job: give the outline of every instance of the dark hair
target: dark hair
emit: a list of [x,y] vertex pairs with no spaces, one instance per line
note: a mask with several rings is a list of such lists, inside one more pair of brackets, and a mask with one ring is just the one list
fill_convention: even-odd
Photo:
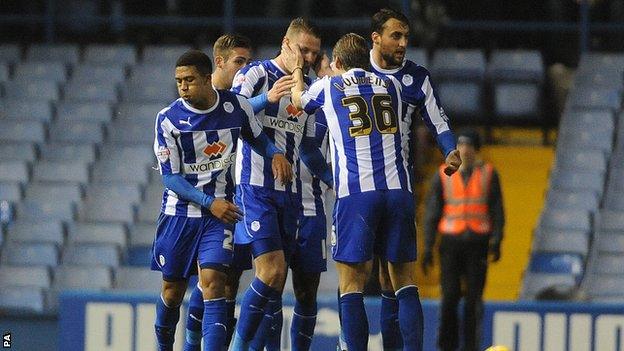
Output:
[[402,13],[389,8],[383,8],[376,13],[372,16],[371,25],[371,33],[376,32],[382,34],[385,24],[388,20],[393,18],[403,23],[409,27],[409,21],[407,17]]
[[458,143],[463,142],[461,143],[466,143],[471,145],[477,150],[479,150],[481,146],[481,140],[479,132],[477,130],[470,128],[465,128],[467,129],[462,129],[457,135],[457,139]]
[[237,34],[224,34],[215,41],[213,48],[213,56],[224,56],[227,60],[227,56],[229,56],[231,50],[235,48],[243,48],[251,50],[251,43],[250,39],[245,36]]
[[195,66],[198,72],[203,76],[208,75],[212,73],[212,63],[210,59],[206,54],[201,51],[197,50],[189,50],[180,56],[176,62],[176,67],[185,66]]
[[333,56],[339,59],[346,71],[352,68],[361,68],[369,71],[370,66],[369,49],[366,40],[360,35],[353,33],[348,33],[341,37],[334,46],[333,52]]

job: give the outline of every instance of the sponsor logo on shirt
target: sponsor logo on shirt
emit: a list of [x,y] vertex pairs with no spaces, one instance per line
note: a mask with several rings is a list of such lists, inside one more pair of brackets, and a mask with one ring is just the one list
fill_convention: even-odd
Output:
[[286,108],[286,112],[288,113],[289,117],[286,119],[297,122],[299,117],[302,115],[303,111],[298,109],[291,103]]
[[297,120],[293,121],[290,118],[286,119],[282,119],[274,117],[269,116],[265,116],[263,125],[267,127],[285,132],[288,132],[302,135],[304,130],[304,125]]
[[227,145],[221,141],[217,141],[219,142],[214,142],[208,145],[203,151],[208,157],[213,158],[220,157],[227,147]]
[[207,162],[198,163],[192,164],[184,164],[185,173],[190,174],[195,174],[216,171],[222,170],[234,164],[236,160],[236,154],[232,153],[224,157],[213,159]]

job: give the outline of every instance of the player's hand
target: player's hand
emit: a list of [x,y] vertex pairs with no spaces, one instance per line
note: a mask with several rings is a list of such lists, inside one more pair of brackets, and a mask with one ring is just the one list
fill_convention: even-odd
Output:
[[277,103],[282,97],[290,94],[292,88],[295,84],[292,75],[288,75],[280,78],[274,83],[273,87],[269,90],[267,94],[267,98],[268,102],[273,103]]
[[445,160],[446,166],[444,170],[444,173],[448,176],[450,176],[458,170],[462,163],[462,162],[459,151],[456,149],[449,153]]
[[293,173],[291,164],[282,153],[278,153],[273,156],[272,163],[272,168],[274,179],[278,179],[284,185],[292,181]]
[[241,219],[242,213],[240,209],[234,204],[226,200],[222,199],[215,199],[212,203],[209,210],[213,215],[224,223],[233,224]]
[[490,243],[489,247],[489,251],[490,261],[493,262],[497,262],[500,260],[501,256],[500,243]]
[[291,44],[288,39],[289,38],[284,38],[282,42],[281,53],[283,57],[283,61],[286,69],[291,73],[298,67],[302,68],[304,64],[304,59],[301,53],[299,45],[295,43]]
[[320,53],[318,58],[315,64],[314,69],[315,73],[317,77],[322,78],[328,75],[333,77],[334,73],[330,66],[330,60],[329,58],[324,51]]
[[424,274],[427,275],[428,273],[428,269],[433,266],[433,254],[430,250],[426,250],[428,251],[425,251],[421,261],[421,268]]

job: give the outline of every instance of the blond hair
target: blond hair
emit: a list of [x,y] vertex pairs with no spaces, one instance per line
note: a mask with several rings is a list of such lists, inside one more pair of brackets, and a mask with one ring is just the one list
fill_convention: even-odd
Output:
[[370,69],[369,49],[366,40],[360,35],[353,33],[347,33],[338,40],[333,49],[333,57],[339,59],[343,66],[344,70],[348,70],[354,68],[361,68],[366,70]]
[[307,19],[300,17],[294,19],[290,22],[289,26],[286,32],[286,37],[292,38],[295,34],[304,33],[309,34],[317,38],[321,38],[319,32],[316,26],[315,26],[310,22]]
[[237,34],[224,34],[218,38],[215,42],[213,46],[213,57],[220,56],[221,55],[226,61],[234,48],[243,48],[251,50],[251,41],[247,37]]

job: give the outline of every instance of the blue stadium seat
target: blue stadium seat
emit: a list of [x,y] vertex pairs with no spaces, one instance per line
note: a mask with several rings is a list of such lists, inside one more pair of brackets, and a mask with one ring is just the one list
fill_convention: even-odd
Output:
[[122,121],[115,121],[108,125],[108,141],[115,144],[124,145],[141,144],[146,145],[154,142],[154,120],[151,124],[151,128],[145,126],[139,121],[135,121],[124,120]]
[[152,148],[147,146],[123,146],[106,144],[101,148],[100,153],[102,155],[106,155],[106,158],[117,160],[120,165],[125,165],[134,167],[140,164],[147,165],[153,165],[155,158]]
[[124,68],[118,64],[108,65],[89,63],[83,63],[74,67],[72,75],[72,81],[110,82],[118,84],[124,81],[126,73]]
[[32,162],[37,158],[35,146],[33,143],[23,142],[13,142],[6,144],[0,144],[0,161],[8,161],[10,160]]
[[47,288],[51,286],[51,280],[50,273],[47,267],[41,266],[4,266],[0,266],[0,280],[3,286],[10,286],[14,287],[18,286],[22,287]]
[[611,232],[601,231],[596,237],[597,243],[595,244],[600,252],[617,254],[624,257],[624,235],[622,235],[621,231],[615,232]]
[[540,120],[541,87],[535,84],[519,83],[497,83],[494,88],[494,108],[496,116],[502,120]]
[[127,241],[125,228],[121,225],[117,224],[91,223],[83,223],[77,222],[75,223],[71,223],[68,227],[68,242],[78,244],[108,244],[117,246],[123,249],[126,245]]
[[[16,100],[6,99],[2,102],[2,111],[0,112],[0,116],[7,119],[11,119],[10,123],[23,127],[30,127],[34,128],[38,139],[35,141],[40,141],[39,138],[43,139],[43,133],[39,133],[39,129],[37,125],[34,124],[30,121],[48,121],[52,120],[53,115],[51,103],[47,101],[35,101],[20,99]],[[0,138],[6,140],[6,138]]]
[[574,78],[574,86],[591,86],[595,87],[599,89],[604,89],[613,90],[621,92],[624,90],[621,80],[613,79],[613,74],[607,71],[585,71],[581,70],[577,71]]
[[594,87],[588,87],[584,88],[578,87],[572,91],[570,96],[567,100],[572,108],[583,108],[587,109],[591,108],[596,109],[610,109],[614,111],[619,109],[622,101],[618,91],[610,89],[598,89]]
[[576,277],[571,274],[561,274],[541,273],[525,272],[520,297],[520,299],[534,299],[536,295],[548,288],[557,286],[572,287],[576,286]]
[[443,49],[435,51],[433,58],[430,71],[434,77],[438,80],[471,81],[474,80],[483,80],[486,67],[485,55],[479,50]]
[[29,287],[12,287],[2,286],[0,289],[0,311],[5,311],[39,313],[44,312],[44,296],[41,289]]
[[175,63],[175,60],[168,63],[144,63],[136,66],[132,69],[129,82],[136,84],[148,83],[151,84],[161,84],[161,86],[166,87],[175,88],[174,73],[173,67]]
[[576,231],[582,231],[589,232],[591,228],[591,221],[589,212],[585,210],[555,209],[548,208],[542,212],[540,219],[540,227],[545,228]]
[[5,43],[0,45],[0,62],[13,63],[20,61],[22,55],[20,46],[16,44],[11,44]]
[[127,290],[147,292],[152,293],[156,293],[160,292],[162,283],[162,277],[160,273],[156,271],[152,271],[151,269],[142,267],[133,267],[124,266],[116,268],[116,275],[115,289],[120,290]]
[[620,76],[624,70],[624,55],[617,53],[593,52],[582,54],[579,64],[579,71],[584,73],[590,71],[600,71],[608,73],[612,76],[616,74]]
[[166,65],[173,67],[175,63],[180,56],[191,48],[185,45],[148,45],[143,48],[142,55],[142,63],[154,63]]
[[0,182],[5,182],[24,183],[28,182],[29,178],[28,169],[26,162],[22,161],[0,161]]
[[33,180],[45,182],[74,183],[87,183],[89,179],[89,174],[87,164],[68,161],[40,161],[33,166]]
[[73,144],[86,144],[101,143],[104,138],[104,132],[101,125],[97,123],[87,122],[80,122],[64,123],[63,121],[59,121],[52,124],[49,131],[51,141]]
[[65,289],[84,289],[97,290],[110,289],[112,286],[112,279],[110,267],[100,266],[89,267],[77,266],[72,266],[60,265],[54,271],[54,278],[53,287],[58,290]]
[[0,63],[0,83],[7,82],[9,81],[9,67],[7,63],[1,62]]
[[127,264],[133,266],[143,266],[150,267],[152,260],[152,246],[133,246],[128,249]]
[[544,65],[541,55],[538,51],[524,50],[494,50],[491,54],[487,72],[490,79],[495,82],[500,81],[530,82],[539,83],[543,82],[544,78]]
[[[269,45],[267,46],[263,46],[259,47],[257,51],[253,54],[255,58],[255,59],[260,60],[271,59],[276,57],[279,55],[281,48],[278,46]],[[212,59],[212,52],[211,54],[211,61]]]
[[138,208],[138,221],[148,223],[154,223],[158,217],[159,213],[160,213],[164,188],[161,181],[151,183],[146,187],[144,200],[143,200]]
[[119,167],[119,164],[114,160],[103,159],[96,163],[93,168],[93,182],[98,183],[115,182],[119,182],[135,184],[145,184],[148,180],[148,168],[144,165],[138,165],[135,167]]
[[41,147],[41,161],[69,161],[86,164],[94,162],[96,158],[96,154],[94,145],[84,144],[74,144],[76,145],[53,142],[42,146]]
[[[199,49],[211,58],[212,61],[213,59],[213,45],[208,45],[201,48]],[[331,56],[331,50],[326,51],[328,56]],[[262,59],[261,57],[260,59]]]
[[122,120],[132,120],[151,121],[153,127],[157,115],[165,106],[159,103],[148,103],[124,102],[119,104],[117,108],[116,119],[121,121]]
[[619,275],[601,274],[594,274],[588,279],[591,279],[591,284],[587,284],[592,288],[586,289],[586,293],[588,294],[591,299],[602,297],[611,296],[624,296],[624,276]]
[[61,120],[65,123],[70,123],[76,121],[107,123],[111,121],[112,117],[112,109],[109,103],[103,102],[92,102],[88,103],[80,102],[62,102],[57,105],[56,113],[57,111],[57,120]]
[[1,257],[3,264],[12,265],[50,266],[53,267],[57,265],[59,261],[59,254],[57,246],[55,244],[45,243],[7,243],[3,248]]
[[130,233],[129,238],[131,247],[136,246],[144,246],[146,247],[152,245],[153,241],[155,237],[156,228],[155,223],[136,223],[130,227]]
[[120,260],[120,255],[118,246],[109,244],[78,244],[74,245],[69,245],[65,247],[62,257],[62,265],[72,265],[85,267],[92,266],[102,266],[115,267],[119,266]]
[[609,210],[624,212],[624,192],[618,191],[614,191],[611,186],[604,197],[604,209]]
[[565,111],[561,119],[560,126],[560,130],[584,130],[589,129],[602,132],[615,130],[615,124],[613,111],[606,109],[591,109],[589,110],[579,109]]
[[572,191],[581,191],[590,190],[596,192],[600,196],[602,195],[605,184],[605,171],[587,170],[580,170],[572,168],[573,169],[555,169],[552,173],[550,179],[550,185],[552,189]]
[[60,93],[58,84],[56,81],[48,80],[18,80],[5,83],[12,88],[6,90],[5,96],[7,100],[18,99],[30,99],[38,101],[55,101],[60,99]]
[[111,45],[91,44],[85,48],[84,57],[84,62],[117,65],[132,65],[136,63],[137,59],[136,51],[134,47],[130,45]]
[[86,198],[80,210],[80,218],[85,221],[90,222],[101,222],[130,223],[134,222],[135,204],[139,203],[140,195],[139,187],[135,185],[125,184],[105,184],[101,184],[89,186],[86,193]]
[[74,44],[55,44],[51,45],[47,44],[33,44],[27,49],[26,56],[27,60],[35,62],[39,61],[48,62],[50,61],[55,62],[59,62],[72,65],[77,63],[80,58],[80,53],[78,45]]
[[82,191],[80,185],[73,183],[54,183],[32,182],[26,186],[25,195],[25,200],[41,201],[54,202],[73,203],[75,204],[80,202],[82,197]]
[[579,130],[571,129],[560,129],[557,142],[557,152],[560,153],[569,152],[588,151],[592,152],[599,151],[608,156],[610,154],[613,147],[613,130],[608,131],[588,128],[588,129]]
[[576,209],[593,211],[598,209],[599,203],[599,199],[596,192],[590,190],[582,191],[567,191],[560,190],[556,191],[550,191],[547,198],[547,208],[568,209]]
[[533,252],[547,252],[570,253],[578,254],[583,256],[587,256],[589,252],[589,233],[583,230],[556,229],[546,228],[537,228],[533,240]]
[[47,221],[15,221],[8,226],[7,231],[7,241],[18,243],[38,243],[53,244],[59,247],[63,245],[64,239],[64,232],[62,224],[60,221],[51,220]]
[[485,117],[482,110],[482,88],[480,84],[465,82],[439,82],[436,86],[438,96],[440,100],[441,104],[448,116],[454,120],[459,120],[475,122],[484,121]]
[[425,68],[429,66],[429,62],[427,52],[425,48],[419,48],[409,47],[407,48],[406,49],[406,58]]
[[43,143],[45,140],[45,130],[42,122],[38,121],[24,121],[18,122],[11,120],[0,120],[0,139],[4,142],[20,142]]
[[0,181],[0,199],[15,202],[20,201],[22,197],[22,189],[20,183],[16,181],[11,181],[7,182],[5,181]]
[[599,171],[603,172],[606,171],[607,161],[603,152],[597,151],[586,151],[582,152],[571,152],[558,154],[556,160],[556,167],[562,169],[572,169],[592,171]]
[[595,260],[593,263],[593,272],[600,274],[611,274],[624,275],[624,258],[621,254],[601,253],[595,258]]
[[624,211],[616,211],[602,210],[596,218],[596,227],[601,230],[610,231],[624,231]]
[[31,220],[35,221],[50,220],[73,221],[75,217],[75,204],[58,202],[48,202],[44,200],[25,200],[17,205],[17,218],[23,220]]
[[173,77],[169,77],[168,80],[157,82],[130,82],[122,91],[122,100],[130,102],[155,103],[159,103],[163,106],[166,106],[179,97],[174,86],[165,82],[173,81]]
[[86,193],[86,198],[104,198],[111,201],[118,201],[121,203],[127,202],[134,203],[140,203],[141,199],[141,191],[140,186],[130,183],[93,183],[87,186]]
[[550,253],[538,252],[531,255],[529,267],[530,267],[531,272],[540,273],[571,274],[578,276],[583,274],[583,269],[584,265],[583,258],[580,256],[575,254],[561,253]]
[[118,95],[115,82],[105,81],[96,82],[90,81],[72,80],[65,85],[65,99],[69,101],[96,102],[106,102],[113,103],[117,101]]
[[16,64],[14,69],[13,78],[32,80],[42,80],[53,81],[61,83],[65,82],[67,77],[67,70],[64,64],[57,62],[24,62]]

